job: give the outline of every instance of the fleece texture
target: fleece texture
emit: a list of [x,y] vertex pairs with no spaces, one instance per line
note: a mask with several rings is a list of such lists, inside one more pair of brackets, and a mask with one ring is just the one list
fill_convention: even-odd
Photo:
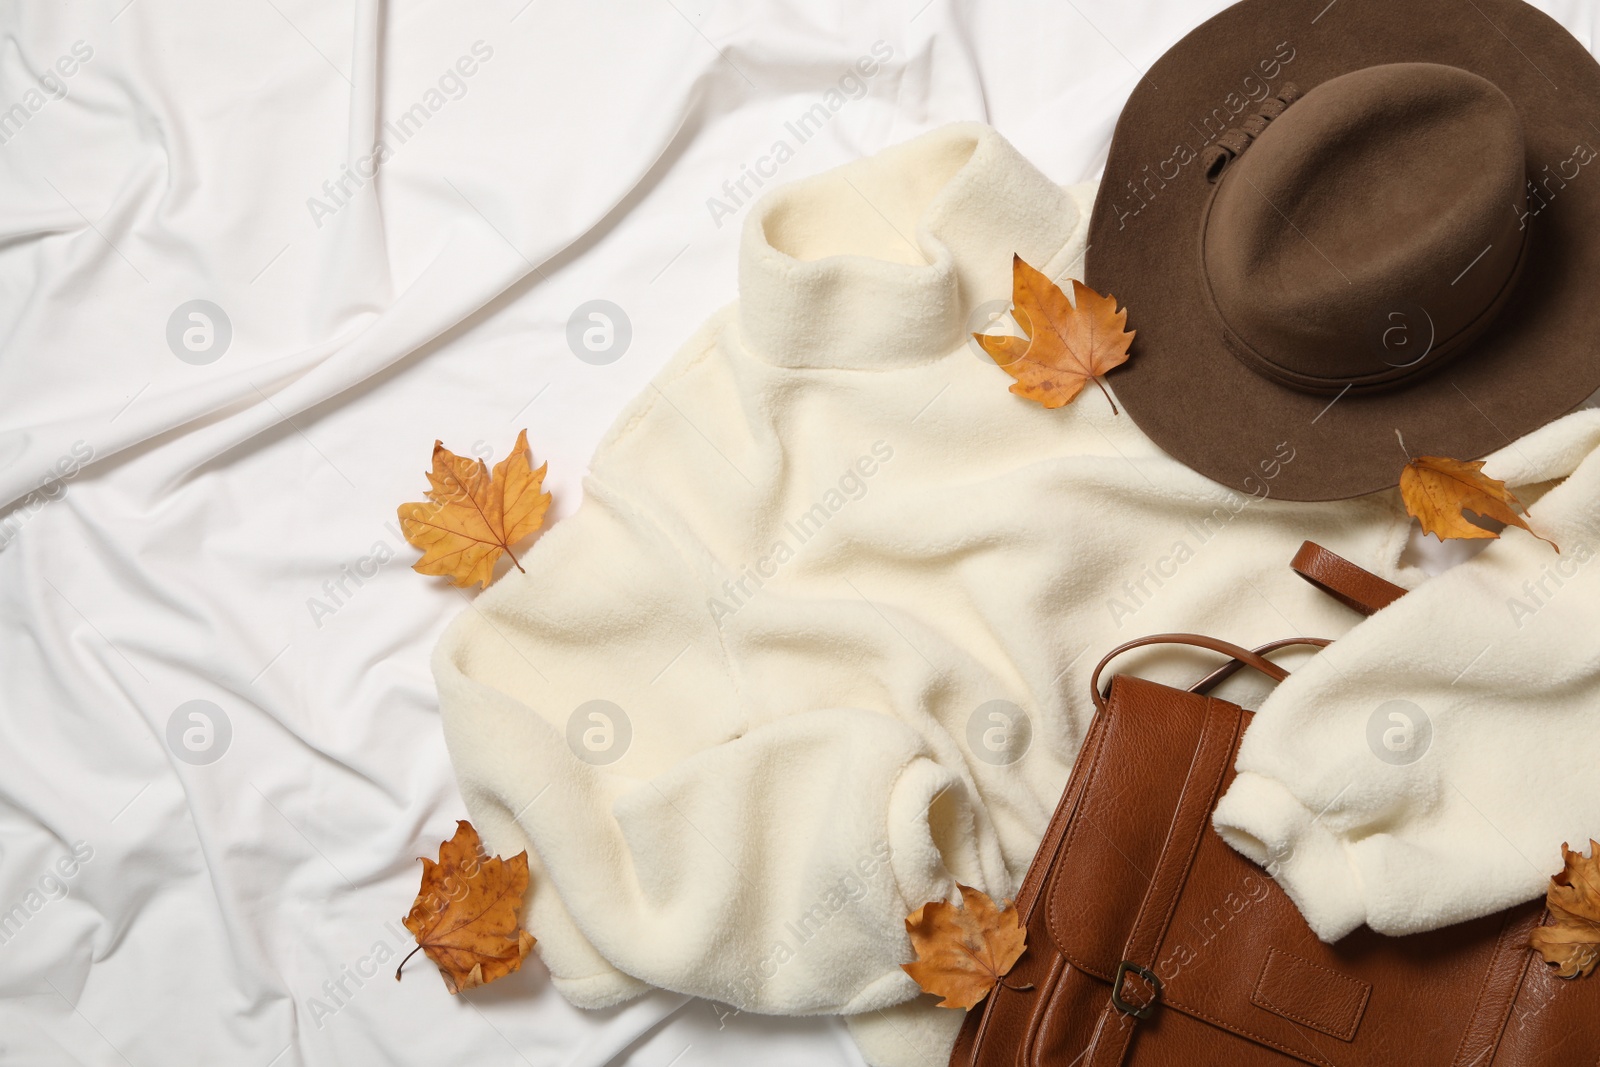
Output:
[[[1151,631],[1200,630],[1249,645],[1301,632],[1339,634],[1355,617],[1292,575],[1285,564],[1307,536],[1389,574],[1404,541],[1405,518],[1391,497],[1306,505],[1271,500],[1272,479],[1296,458],[1292,439],[1254,458],[1254,496],[1224,489],[1165,456],[1092,385],[1069,407],[1050,411],[1009,393],[1010,380],[967,336],[1009,303],[1013,252],[1062,282],[1080,272],[1093,186],[1057,187],[988,126],[958,123],[765,195],[742,231],[739,302],[718,312],[628,407],[600,445],[577,512],[553,528],[446,630],[433,660],[447,741],[470,816],[498,854],[529,850],[533,873],[526,919],[558,990],[579,1006],[609,1006],[657,985],[763,1013],[846,1013],[868,1060],[884,1065],[942,1061],[961,1016],[922,996],[899,966],[914,957],[902,922],[922,902],[952,896],[957,879],[1001,899],[1015,894],[1057,801],[1092,713],[1088,672],[1111,646]],[[1149,677],[1191,681],[1216,661],[1167,656],[1159,667],[1128,663]]]
[[1551,423],[1487,458],[1484,471],[1518,489],[1533,528],[1560,545],[1560,551],[1514,527],[1474,557],[1429,580],[1359,625],[1299,669],[1263,703],[1241,746],[1237,778],[1215,812],[1215,827],[1235,848],[1272,871],[1322,940],[1333,942],[1363,923],[1386,935],[1430,930],[1540,897],[1561,865],[1563,841],[1583,850],[1600,832],[1600,595],[1600,411],[1584,409]]

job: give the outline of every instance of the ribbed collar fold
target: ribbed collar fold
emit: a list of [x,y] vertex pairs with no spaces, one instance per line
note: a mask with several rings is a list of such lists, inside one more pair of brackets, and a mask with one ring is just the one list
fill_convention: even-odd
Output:
[[963,342],[972,310],[987,300],[1010,297],[1012,253],[1039,267],[1051,260],[1081,225],[1078,204],[987,125],[969,122],[947,125],[869,157],[773,190],[758,201],[744,225],[740,256],[740,333],[746,348],[773,363],[796,368],[890,368],[938,358]]

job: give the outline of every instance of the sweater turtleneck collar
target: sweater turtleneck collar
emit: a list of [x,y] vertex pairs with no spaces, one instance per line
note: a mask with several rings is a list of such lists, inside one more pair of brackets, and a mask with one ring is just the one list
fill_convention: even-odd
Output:
[[1067,191],[1051,182],[990,126],[970,122],[950,124],[866,158],[768,192],[744,223],[740,256],[740,334],[748,350],[785,367],[884,369],[927,361],[945,355],[964,341],[968,318],[981,302],[1010,297],[1012,253],[1041,268],[1086,227],[1086,214]]

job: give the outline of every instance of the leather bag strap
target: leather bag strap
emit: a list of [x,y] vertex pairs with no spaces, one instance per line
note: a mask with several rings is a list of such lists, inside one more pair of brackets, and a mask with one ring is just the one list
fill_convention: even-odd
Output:
[[[1128,1053],[1137,1024],[1154,1009],[1161,993],[1159,980],[1148,967],[1163,940],[1211,812],[1211,808],[1228,762],[1226,755],[1236,740],[1235,731],[1222,729],[1219,717],[1208,714],[1198,743],[1194,767],[1214,769],[1211,774],[1191,772],[1182,789],[1173,826],[1124,948],[1124,961],[1113,980],[1112,998],[1102,1009],[1082,1061],[1084,1067],[1120,1067]],[[1270,652],[1293,645],[1327,646],[1328,639],[1294,638],[1273,642],[1253,650],[1201,634],[1167,633],[1135,639],[1115,648],[1096,665],[1091,677],[1091,693],[1099,712],[1106,712],[1106,699],[1099,688],[1099,678],[1110,661],[1128,650],[1151,645],[1179,644],[1208,649],[1230,657],[1229,662],[1197,683],[1189,691],[1202,695],[1245,665],[1281,682],[1289,672],[1264,657]],[[1144,992],[1133,993],[1132,977],[1145,986]]]
[[[1084,1067],[1119,1067],[1126,1059],[1138,1022],[1153,1014],[1161,995],[1161,982],[1153,971],[1156,956],[1166,935],[1204,834],[1237,737],[1238,718],[1212,713],[1213,703],[1209,699],[1194,759],[1182,788],[1167,837],[1123,950],[1123,961],[1114,976],[1110,1002],[1103,1007],[1084,1060]],[[1284,675],[1282,669],[1248,650],[1239,648],[1230,653],[1250,665],[1264,664],[1272,675]]]
[[1530,909],[1525,912],[1513,911],[1508,912],[1487,971],[1480,986],[1472,1014],[1451,1067],[1481,1067],[1492,1064],[1506,1026],[1520,995],[1523,975],[1528,967],[1535,966],[1536,955],[1528,951],[1530,937],[1545,913],[1543,909]]
[[[1199,695],[1206,695],[1219,684],[1247,665],[1244,661],[1234,658],[1191,686],[1187,691]],[[1264,656],[1285,647],[1300,646],[1325,647],[1331,643],[1330,639],[1314,638],[1288,638],[1259,646],[1252,650],[1257,656]]]
[[1373,574],[1310,540],[1304,542],[1291,562],[1292,569],[1303,578],[1352,609],[1369,616],[1400,598],[1406,590]]
[[1094,669],[1091,678],[1091,696],[1099,713],[1106,711],[1106,699],[1100,689],[1099,678],[1110,661],[1131,649],[1158,644],[1179,644],[1202,648],[1229,656],[1232,662],[1209,675],[1194,686],[1191,691],[1203,694],[1243,666],[1252,667],[1276,681],[1281,681],[1289,675],[1285,669],[1265,658],[1264,653],[1292,645],[1309,645],[1323,648],[1331,641],[1319,638],[1293,638],[1271,643],[1254,650],[1204,635],[1189,633],[1166,633],[1143,637],[1124,643],[1105,655]]

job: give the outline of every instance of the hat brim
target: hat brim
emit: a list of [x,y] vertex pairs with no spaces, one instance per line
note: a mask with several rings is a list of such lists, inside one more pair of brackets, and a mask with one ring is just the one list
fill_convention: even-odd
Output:
[[[1561,25],[1520,0],[1244,0],[1200,26],[1167,52],[1136,86],[1117,124],[1091,221],[1084,281],[1129,309],[1128,327],[1137,331],[1129,360],[1105,379],[1139,427],[1170,455],[1208,477],[1252,495],[1309,501],[1347,498],[1395,486],[1408,454],[1477,459],[1573,408],[1600,387],[1600,86],[1600,65]],[[1460,67],[1492,81],[1513,101],[1523,126],[1530,179],[1539,186],[1529,197],[1527,262],[1513,294],[1486,333],[1458,358],[1413,384],[1383,394],[1318,396],[1297,392],[1252,372],[1227,349],[1206,302],[1200,270],[1199,231],[1204,208],[1215,187],[1203,175],[1202,150],[1217,135],[1218,115],[1243,118],[1255,108],[1250,96],[1293,82],[1302,91],[1363,66],[1426,61]]]

